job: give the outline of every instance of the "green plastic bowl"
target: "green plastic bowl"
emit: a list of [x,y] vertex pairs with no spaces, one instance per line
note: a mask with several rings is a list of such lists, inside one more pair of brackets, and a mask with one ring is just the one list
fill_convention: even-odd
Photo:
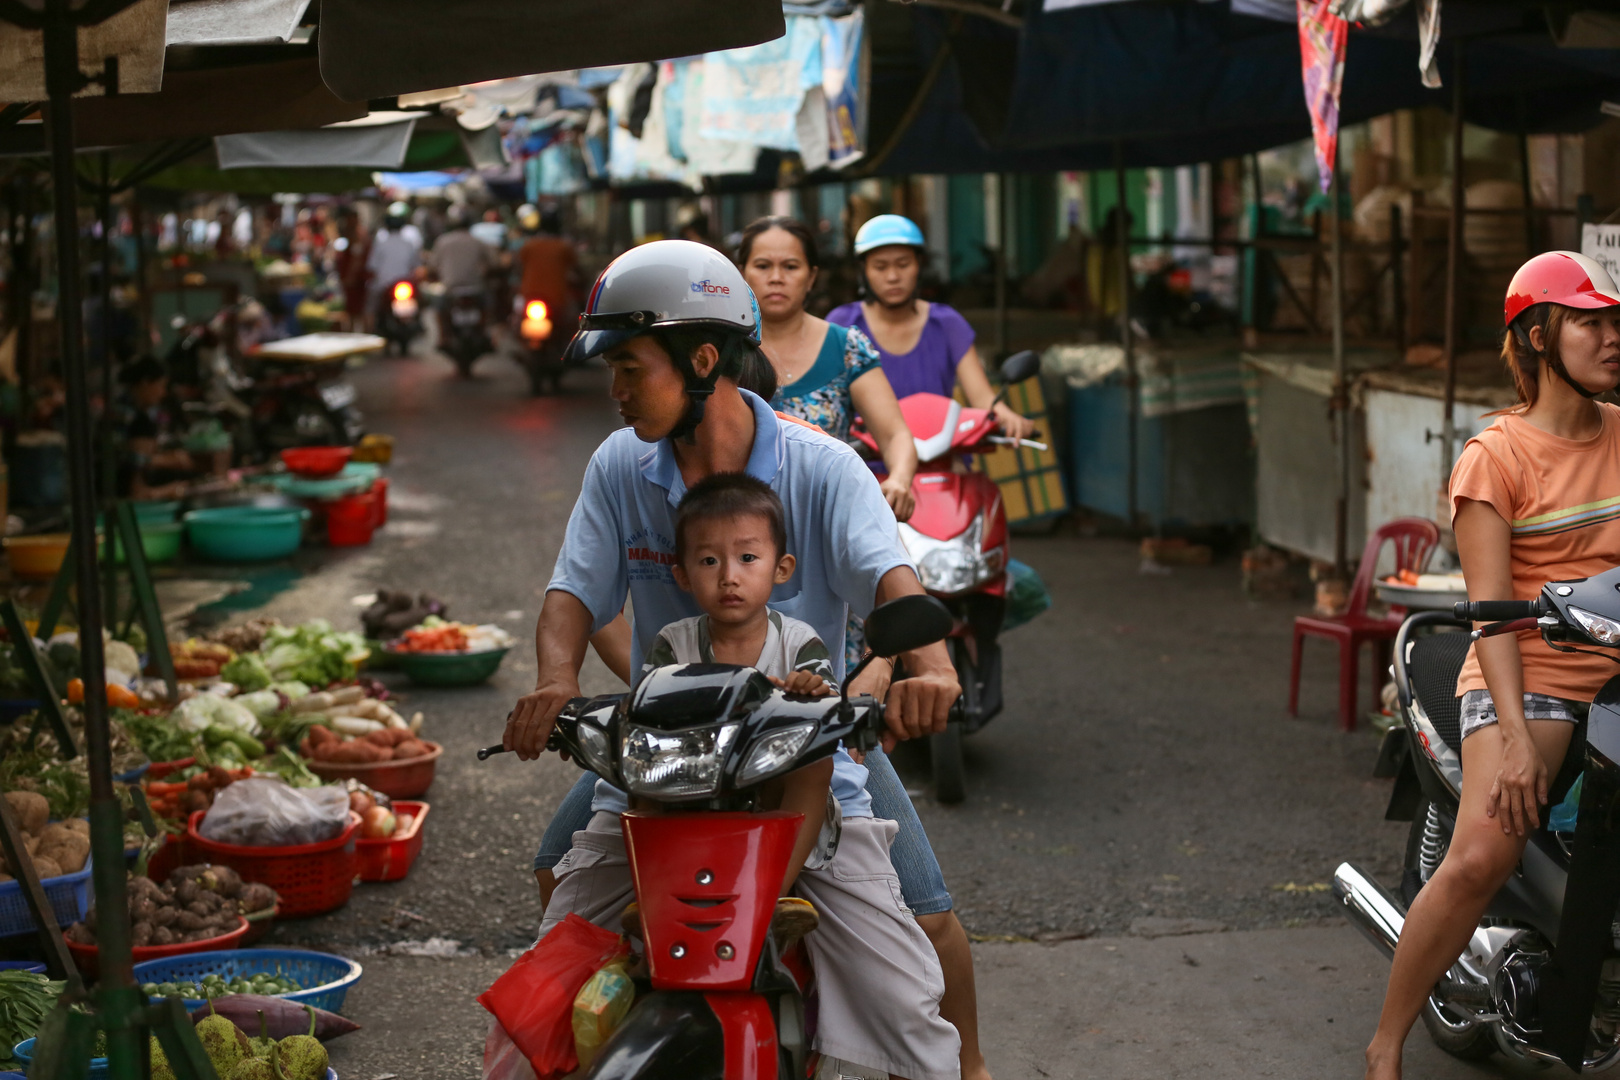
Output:
[[[138,525],[143,553],[148,564],[156,564],[174,561],[179,556],[183,527],[178,521],[165,522],[141,520]],[[114,537],[114,555],[116,563],[121,565],[126,562],[121,537]]]
[[494,674],[511,646],[472,652],[453,652],[431,653],[385,650],[384,654],[392,666],[404,672],[413,683],[428,686],[467,686],[484,682]]
[[166,501],[137,501],[132,503],[137,521],[143,526],[150,524],[165,524],[175,522],[179,515],[181,503],[175,499]]
[[183,516],[189,543],[198,555],[208,560],[222,562],[254,562],[286,557],[297,550],[302,539],[303,525],[311,513],[305,508],[269,508],[238,506],[194,510]]

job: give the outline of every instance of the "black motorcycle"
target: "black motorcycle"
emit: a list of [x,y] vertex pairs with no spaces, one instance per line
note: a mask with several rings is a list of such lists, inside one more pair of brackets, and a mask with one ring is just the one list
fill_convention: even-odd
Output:
[[469,378],[476,361],[494,349],[488,330],[488,320],[485,290],[479,287],[459,287],[449,291],[440,308],[440,349],[453,359],[460,377]]
[[[1575,733],[1561,769],[1550,785],[1548,811],[1527,844],[1519,867],[1493,899],[1463,954],[1432,990],[1421,1014],[1437,1046],[1458,1058],[1479,1059],[1496,1052],[1527,1065],[1560,1061],[1579,1071],[1599,1071],[1620,1061],[1620,682],[1619,675],[1601,688]],[[1441,864],[1455,827],[1461,784],[1459,705],[1456,686],[1471,640],[1534,628],[1560,652],[1620,648],[1620,567],[1591,578],[1547,584],[1535,601],[1474,601],[1456,605],[1454,614],[1427,611],[1408,618],[1396,638],[1393,667],[1403,725],[1390,733],[1380,757],[1381,774],[1396,776],[1386,819],[1411,821],[1399,898],[1350,862],[1337,867],[1333,887],[1351,922],[1388,955],[1393,955],[1408,907]],[[1493,620],[1492,624],[1469,633],[1443,631]],[[1577,804],[1572,830],[1567,818],[1570,804]]]

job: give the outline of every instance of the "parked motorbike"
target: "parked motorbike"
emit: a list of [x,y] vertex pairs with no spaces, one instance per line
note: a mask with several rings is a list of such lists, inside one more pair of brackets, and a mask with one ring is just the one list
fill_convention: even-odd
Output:
[[357,406],[358,393],[341,363],[312,364],[307,362],[260,358],[251,389],[245,395],[251,407],[255,440],[261,452],[269,458],[289,447],[316,445],[355,445],[365,432],[363,415]]
[[[1620,681],[1620,675],[1603,685],[1577,728],[1562,768],[1550,786],[1548,807],[1565,813],[1543,816],[1543,826],[1531,834],[1518,869],[1495,896],[1462,955],[1431,991],[1421,1015],[1437,1046],[1458,1058],[1479,1059],[1495,1052],[1526,1066],[1561,1061],[1577,1071],[1600,1071],[1620,1062],[1620,762]],[[1620,567],[1591,578],[1548,583],[1534,601],[1460,602],[1452,614],[1423,611],[1406,620],[1395,641],[1394,672],[1402,723],[1388,738],[1379,762],[1396,780],[1386,819],[1411,821],[1399,897],[1351,862],[1339,865],[1332,885],[1351,922],[1388,955],[1393,955],[1409,907],[1446,855],[1456,822],[1462,778],[1457,680],[1472,639],[1533,628],[1561,652],[1620,648]],[[1578,809],[1571,833],[1564,802],[1579,777]],[[1471,633],[1441,632],[1419,635],[1419,630],[1458,627],[1498,619]]]
[[494,349],[489,335],[485,290],[478,287],[463,287],[451,290],[442,307],[440,348],[453,360],[461,377],[468,378],[477,360]]
[[[657,808],[621,815],[637,906],[626,913],[626,929],[641,940],[646,975],[637,980],[637,1001],[582,1076],[587,1080],[680,1077],[690,1080],[731,1080],[737,1076],[807,1078],[815,1066],[805,1005],[813,984],[813,969],[801,940],[782,952],[771,922],[802,815],[756,809],[759,790],[767,781],[830,756],[840,744],[867,750],[879,744],[883,728],[883,703],[866,696],[848,697],[848,687],[870,659],[847,674],[837,699],[785,694],[755,669],[735,665],[691,664],[659,668],[643,678],[633,693],[573,700],[558,718],[549,746]],[[912,595],[875,608],[865,626],[873,654],[888,657],[938,641],[949,632],[953,620],[937,600]],[[479,751],[480,760],[504,749],[496,746]]]
[[[900,400],[901,411],[916,444],[919,467],[911,485],[916,507],[909,521],[899,524],[902,541],[916,564],[923,588],[943,601],[955,619],[948,644],[964,694],[962,720],[929,739],[935,794],[940,803],[958,803],[966,797],[963,738],[983,727],[1003,709],[1001,651],[998,640],[1006,615],[1008,548],[1007,514],[996,483],[981,472],[956,471],[957,462],[969,455],[988,452],[1002,445],[1023,445],[1045,450],[1045,444],[1002,436],[992,409],[965,408],[952,398],[921,392]],[[1039,355],[1027,350],[1008,357],[1001,367],[1002,389],[995,400],[999,403],[1011,386],[1039,373]],[[876,441],[858,418],[852,431],[871,457],[879,452]]]
[[566,368],[563,356],[569,336],[556,334],[550,307],[543,299],[514,297],[513,329],[522,348],[522,362],[530,380],[531,393],[537,396],[547,392],[556,393],[560,391],[562,378]]
[[380,298],[376,321],[376,332],[388,342],[386,353],[397,352],[401,357],[409,354],[411,344],[423,332],[417,284],[409,279],[401,279],[387,288]]

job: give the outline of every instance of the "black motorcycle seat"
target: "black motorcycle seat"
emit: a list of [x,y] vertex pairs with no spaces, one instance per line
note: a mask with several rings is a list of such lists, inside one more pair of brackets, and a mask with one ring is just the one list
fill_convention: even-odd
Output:
[[1414,695],[1442,739],[1452,749],[1460,752],[1461,743],[1460,720],[1460,700],[1457,696],[1457,683],[1471,643],[1471,636],[1464,632],[1439,632],[1416,638],[1410,646],[1407,670]]

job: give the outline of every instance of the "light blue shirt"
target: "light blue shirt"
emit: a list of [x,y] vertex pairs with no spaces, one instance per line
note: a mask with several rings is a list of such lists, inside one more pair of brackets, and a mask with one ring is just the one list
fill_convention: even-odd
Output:
[[[744,389],[741,393],[754,414],[757,430],[745,472],[769,484],[783,502],[788,551],[798,562],[792,579],[773,590],[770,607],[811,625],[828,649],[837,678],[842,678],[845,628],[849,610],[863,617],[871,610],[879,581],[890,569],[913,566],[900,542],[895,519],[869,469],[849,447],[813,428],[780,420],[764,401]],[[662,627],[701,614],[691,596],[676,585],[673,574],[675,511],[686,489],[669,439],[648,446],[627,427],[609,436],[591,458],[548,589],[565,591],[579,599],[592,614],[594,634],[621,612],[628,594],[634,605],[631,670],[636,673]],[[839,750],[831,786],[845,817],[871,817],[871,799],[865,789],[867,770]],[[620,813],[626,808],[625,795],[604,781],[598,783],[593,809]]]

